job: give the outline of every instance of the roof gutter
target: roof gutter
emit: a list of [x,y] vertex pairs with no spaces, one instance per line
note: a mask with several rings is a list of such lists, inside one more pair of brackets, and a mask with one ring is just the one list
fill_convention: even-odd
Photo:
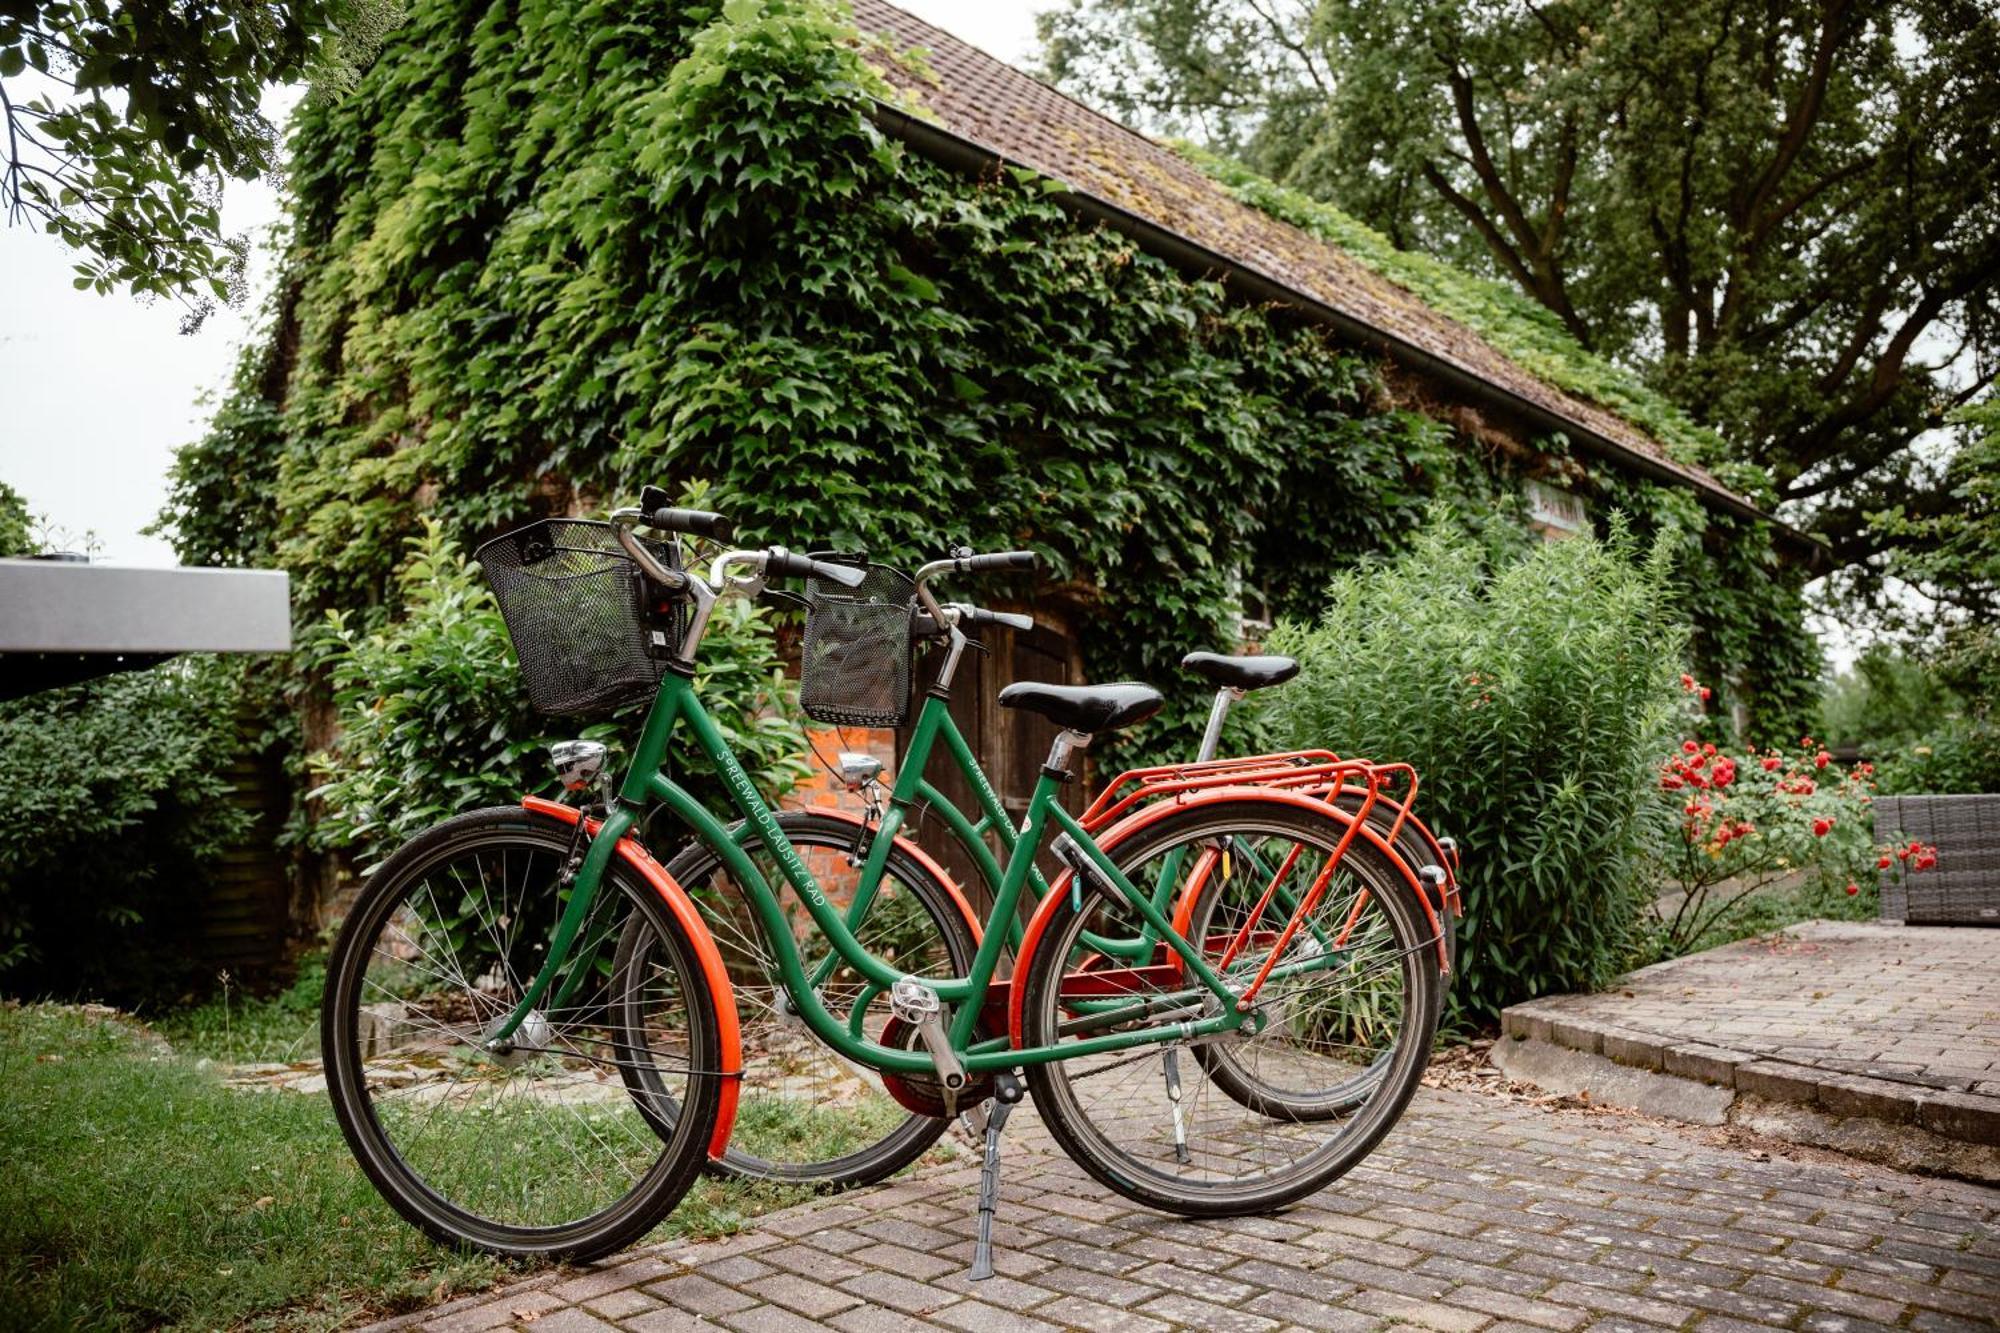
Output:
[[[1786,545],[1793,547],[1814,573],[1831,566],[1831,551],[1822,541],[1768,514],[1715,482],[1623,444],[1483,378],[1452,361],[1358,319],[1242,263],[1094,195],[1069,187],[1057,200],[1069,211],[1094,219],[1132,238],[1143,250],[1188,271],[1222,275],[1226,283],[1252,299],[1299,308],[1349,341],[1377,348],[1402,365],[1444,383],[1467,397],[1514,413],[1538,428],[1563,434],[1591,452],[1657,482],[1693,488],[1710,506],[1744,519],[1769,523]],[[871,115],[879,127],[931,160],[978,176],[1004,166],[1050,174],[892,105],[877,101]]]

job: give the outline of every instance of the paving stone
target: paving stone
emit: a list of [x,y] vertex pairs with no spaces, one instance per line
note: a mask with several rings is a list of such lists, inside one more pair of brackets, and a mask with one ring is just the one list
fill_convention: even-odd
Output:
[[1382,1322],[1379,1317],[1363,1312],[1340,1309],[1289,1291],[1269,1291],[1256,1296],[1242,1307],[1246,1312],[1285,1321],[1285,1327],[1324,1330],[1334,1333],[1361,1333],[1378,1327]]
[[1737,1066],[1752,1060],[1749,1055],[1720,1047],[1697,1043],[1670,1046],[1663,1052],[1662,1069],[1667,1074],[1733,1088]]
[[1556,1304],[1575,1305],[1600,1313],[1678,1328],[1695,1313],[1690,1307],[1627,1292],[1570,1282],[1557,1284],[1544,1293],[1544,1299]]
[[585,1307],[601,1317],[615,1321],[660,1308],[660,1302],[639,1291],[629,1289],[614,1292],[585,1302]]
[[739,1333],[805,1333],[809,1330],[817,1330],[822,1326],[814,1321],[802,1317],[780,1307],[765,1305],[750,1310],[725,1316],[721,1322]]
[[550,1289],[552,1295],[563,1301],[582,1302],[603,1294],[637,1286],[675,1271],[677,1266],[656,1257],[642,1259],[599,1269],[558,1284]]
[[1127,1310],[1095,1302],[1079,1296],[1065,1296],[1039,1309],[1039,1315],[1064,1327],[1089,1330],[1093,1333],[1167,1333],[1173,1326],[1165,1322],[1136,1315]]
[[2000,1097],[1959,1092],[1925,1092],[1918,1097],[1918,1123],[1936,1133],[1969,1142],[2000,1146]]
[[935,1317],[939,1323],[971,1333],[1060,1333],[1059,1326],[1039,1319],[974,1300],[967,1300],[954,1305],[938,1313]]
[[1589,1054],[1601,1053],[1602,1028],[1596,1024],[1558,1017],[1551,1020],[1550,1039],[1560,1046]]
[[910,1314],[927,1315],[959,1301],[961,1295],[929,1284],[879,1271],[870,1271],[858,1274],[841,1284],[844,1291],[873,1303],[887,1306]]
[[1078,1296],[1097,1302],[1125,1307],[1134,1306],[1162,1294],[1159,1289],[1130,1281],[1113,1275],[1086,1269],[1072,1269],[1057,1267],[1040,1276],[1040,1284],[1052,1290]]
[[746,1310],[759,1304],[757,1300],[698,1273],[691,1273],[646,1286],[645,1292],[675,1308],[710,1317]]
[[1570,1333],[1588,1321],[1589,1317],[1585,1311],[1523,1296],[1511,1291],[1472,1285],[1464,1285],[1453,1289],[1442,1298],[1446,1303],[1461,1306],[1516,1322],[1563,1333]]
[[667,1307],[619,1319],[619,1327],[633,1333],[711,1333],[719,1326],[703,1316]]
[[1916,1111],[1916,1092],[1910,1088],[1851,1074],[1825,1073],[1818,1080],[1816,1095],[1817,1104],[1830,1114],[1884,1120],[1894,1123],[1914,1120]]
[[540,1333],[619,1333],[616,1328],[587,1311],[577,1307],[568,1307],[554,1310],[536,1317],[530,1326]]
[[1658,1070],[1662,1068],[1665,1051],[1662,1039],[1654,1035],[1621,1029],[1605,1031],[1601,1040],[1601,1054],[1618,1063],[1648,1070]]
[[1494,1321],[1490,1315],[1453,1306],[1382,1291],[1364,1291],[1349,1300],[1348,1308],[1384,1316],[1398,1322],[1414,1324],[1443,1333],[1475,1333]]
[[813,1319],[821,1319],[860,1303],[860,1298],[835,1287],[791,1273],[775,1273],[749,1284],[743,1289],[745,1294],[765,1303],[778,1305]]
[[1216,1333],[1263,1333],[1280,1328],[1283,1321],[1246,1310],[1233,1310],[1178,1293],[1167,1293],[1137,1308],[1137,1313],[1158,1318],[1173,1324],[1182,1324]]

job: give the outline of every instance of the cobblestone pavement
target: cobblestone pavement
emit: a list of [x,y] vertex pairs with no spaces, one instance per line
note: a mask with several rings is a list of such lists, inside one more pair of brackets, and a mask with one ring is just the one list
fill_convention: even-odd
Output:
[[1706,1131],[1615,1115],[1552,1109],[1467,1092],[1426,1090],[1376,1153],[1340,1183],[1278,1216],[1195,1223],[1141,1209],[1097,1187],[1057,1153],[1025,1111],[1009,1129],[995,1279],[967,1283],[977,1168],[961,1164],[769,1216],[727,1241],[642,1248],[591,1270],[552,1273],[383,1326],[466,1333],[518,1325],[542,1333],[652,1333],[719,1326],[755,1333],[829,1326],[856,1332],[933,1328],[1033,1333],[1049,1329],[1361,1330],[1402,1324],[1449,1333],[1790,1329],[1829,1333],[1897,1327],[1931,1331],[2000,1328],[2000,1190],[1904,1175],[1823,1155],[1791,1161]]
[[1597,994],[1562,996],[1519,1007],[1518,1011],[1618,1028],[1675,1043],[1694,1042],[1829,1071],[1900,1081],[1933,1089],[2000,1097],[2000,931],[1819,921],[1790,928],[1777,938],[1747,940],[1634,972],[1616,987]]

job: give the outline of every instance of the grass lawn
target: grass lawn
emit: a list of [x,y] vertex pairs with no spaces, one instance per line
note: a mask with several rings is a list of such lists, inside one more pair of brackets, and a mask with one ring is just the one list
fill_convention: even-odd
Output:
[[[230,1089],[203,1056],[233,1062],[314,1055],[310,1029],[310,977],[298,991],[272,1000],[209,1005],[163,1022],[174,1049],[129,1020],[103,1011],[39,1005],[0,1005],[0,1169],[10,1187],[0,1212],[0,1327],[152,1328],[327,1328],[441,1301],[507,1276],[505,1265],[436,1248],[391,1212],[353,1164],[324,1096]],[[799,1200],[800,1192],[702,1181],[654,1237],[727,1234],[750,1215]]]

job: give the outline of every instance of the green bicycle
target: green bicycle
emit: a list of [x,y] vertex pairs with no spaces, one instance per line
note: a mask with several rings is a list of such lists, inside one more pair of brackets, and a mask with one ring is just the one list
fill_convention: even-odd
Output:
[[[809,857],[816,876],[864,948],[902,960],[912,972],[959,976],[968,968],[983,926],[949,875],[906,837],[911,826],[931,819],[977,869],[988,895],[997,896],[1018,832],[947,707],[971,630],[994,625],[1032,629],[1030,617],[938,600],[932,589],[939,578],[973,569],[1020,569],[1033,560],[1025,552],[975,558],[970,551],[925,565],[914,577],[876,565],[857,588],[808,583],[802,697],[807,713],[829,724],[895,729],[907,721],[911,640],[935,642],[937,663],[892,785],[881,783],[882,763],[864,754],[841,754],[838,775],[868,806],[864,816],[824,811],[784,811],[775,817],[786,839]],[[920,1157],[946,1130],[949,1115],[938,1092],[905,1078],[879,1079],[812,1035],[800,1021],[748,896],[717,850],[697,839],[667,865],[668,875],[689,891],[719,946],[736,988],[745,1057],[737,1125],[729,1150],[709,1167],[719,1175],[845,1188],[884,1180]],[[1217,687],[1195,767],[1214,761],[1227,713],[1246,691],[1280,684],[1297,672],[1290,659],[1195,654],[1183,665]],[[889,999],[837,955],[823,957],[811,975],[825,1002],[838,1011],[873,1004],[859,1029],[897,1034]],[[1226,878],[1210,867],[1196,909],[1204,920],[1222,921],[1274,880],[1275,868],[1248,845],[1238,849],[1242,874]],[[746,820],[730,829],[734,842],[753,858],[779,898],[795,946],[810,954],[814,921],[765,856],[755,829]],[[1237,1067],[1243,1060],[1204,1049],[1195,1054],[1228,1094],[1273,1108],[1283,1095]],[[1416,826],[1377,815],[1374,822],[1422,882],[1443,853],[1421,842]],[[1086,960],[1151,957],[1161,942],[1142,921],[1136,933],[1116,940],[1085,933]],[[940,756],[963,776],[975,799],[976,819],[953,803],[928,776],[931,759]],[[1351,1081],[1345,1092],[1322,1087],[1301,1113],[1360,1104],[1362,1089]],[[1176,865],[1155,879],[1153,905],[1170,914],[1184,879]],[[619,942],[621,960],[641,959],[650,937],[637,922]],[[1052,891],[1041,870],[1031,865],[1022,901],[1032,908]],[[1375,859],[1382,874],[1404,873],[1365,841],[1349,849],[1351,860]],[[1018,949],[1024,924],[1018,915],[1006,922],[1009,946]],[[640,1106],[672,1107],[661,1088]],[[1363,796],[1348,792],[1340,807],[1353,814]],[[627,1076],[645,1085],[644,1067],[632,1067]],[[887,846],[879,870],[869,851]],[[1280,887],[1279,905],[1297,906]]]
[[[983,1241],[997,1193],[999,1132],[1026,1089],[1054,1137],[1101,1183],[1143,1203],[1192,1216],[1263,1212],[1323,1187],[1370,1151],[1412,1095],[1428,1050],[1438,979],[1417,895],[1364,860],[1344,861],[1361,825],[1298,793],[1226,784],[1145,810],[1093,835],[1055,800],[1076,755],[1095,735],[1150,717],[1162,698],[1145,685],[1009,686],[1002,703],[1043,714],[1063,729],[1043,766],[969,962],[877,953],[864,946],[751,783],[692,686],[702,635],[720,597],[756,595],[767,579],[798,576],[853,587],[865,573],[774,548],[720,553],[706,578],[680,567],[681,537],[726,535],[719,517],[654,505],[602,524],[549,520],[482,548],[538,705],[573,712],[646,688],[655,694],[628,770],[600,820],[546,801],[459,816],[418,837],[381,867],[354,903],[331,958],[321,1035],[329,1089],[343,1133],[372,1182],[403,1215],[438,1239],[511,1255],[599,1256],[636,1239],[674,1207],[705,1159],[726,1154],[744,1066],[733,984],[706,925],[683,889],[630,835],[648,807],[661,805],[721,859],[753,910],[799,1024],[847,1061],[984,1120]],[[1231,960],[1212,966],[1206,921],[1175,922],[1157,903],[1196,900],[1191,875],[1260,844],[1281,849],[1296,907],[1285,920],[1232,922]],[[1328,1119],[1266,1114],[1208,1091],[1194,1050],[1257,1047],[1273,1075],[1309,1090],[1382,1065],[1364,1102]],[[817,932],[809,964],[767,875],[721,819],[662,772],[671,738],[684,726]],[[1051,836],[1072,869],[1023,933],[1012,978],[994,975],[1036,853]],[[868,846],[860,883],[880,883],[897,842],[879,834]],[[1105,941],[1156,940],[1147,955],[1081,966]],[[821,988],[835,966],[859,978],[850,997]],[[588,785],[595,756],[571,751],[572,778]],[[894,1031],[864,1026],[885,993]],[[652,942],[621,957],[618,942],[636,930]],[[1347,1013],[1341,995],[1366,992],[1367,1013]]]

